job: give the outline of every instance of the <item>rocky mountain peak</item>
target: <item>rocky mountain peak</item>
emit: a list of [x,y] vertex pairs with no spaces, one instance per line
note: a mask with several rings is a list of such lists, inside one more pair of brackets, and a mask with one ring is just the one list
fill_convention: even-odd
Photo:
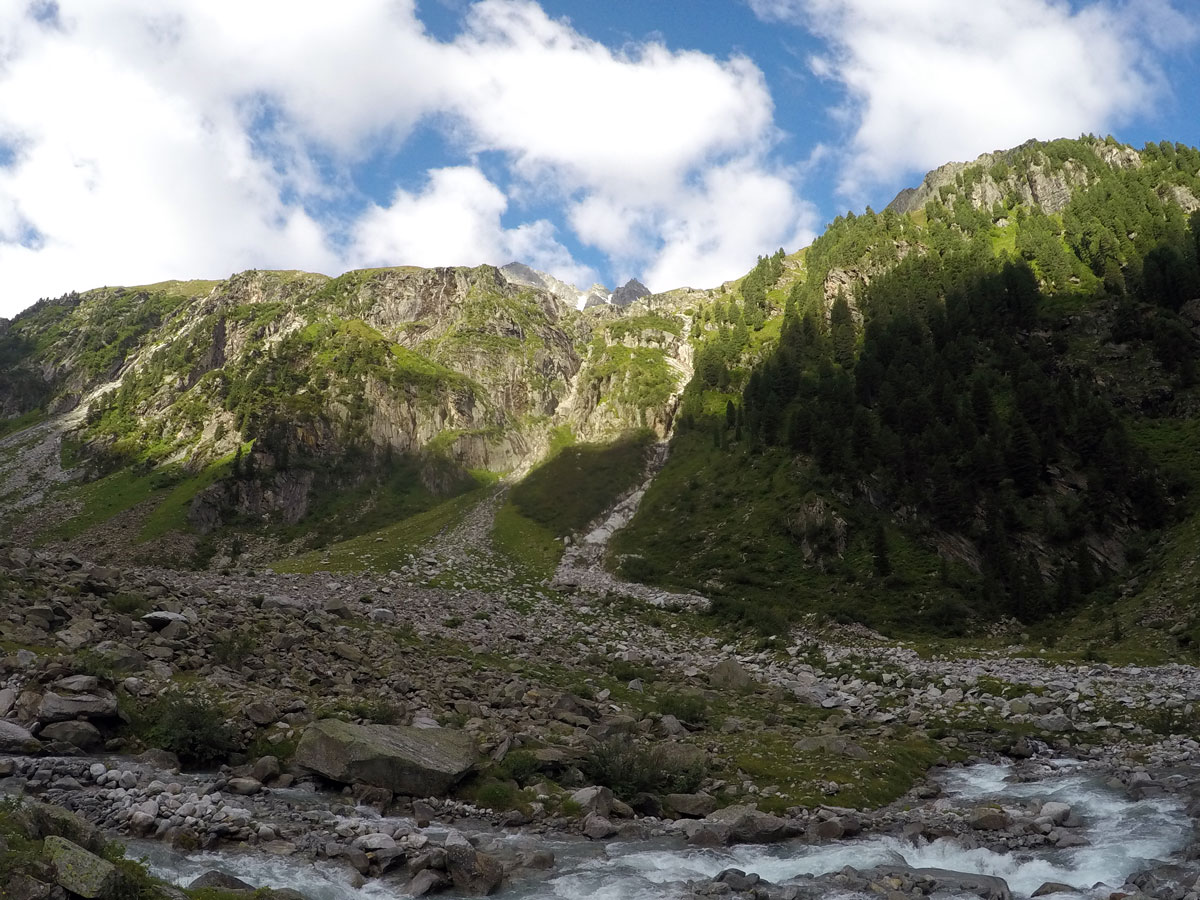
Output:
[[636,278],[632,278],[613,292],[611,301],[613,305],[622,306],[627,306],[638,300],[651,294],[650,290]]

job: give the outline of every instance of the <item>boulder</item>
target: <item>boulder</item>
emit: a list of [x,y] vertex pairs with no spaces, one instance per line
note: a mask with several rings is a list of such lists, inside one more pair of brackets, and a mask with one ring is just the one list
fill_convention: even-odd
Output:
[[716,799],[707,794],[701,793],[691,794],[668,794],[663,799],[663,809],[680,817],[697,818],[703,818],[714,812],[718,806]]
[[467,840],[455,832],[451,832],[445,843],[447,872],[456,890],[470,896],[483,896],[492,894],[500,887],[504,876],[503,865],[493,857],[475,850]]
[[117,703],[115,695],[106,690],[98,689],[93,692],[65,695],[50,691],[43,695],[36,714],[38,720],[44,723],[67,721],[75,719],[109,718],[117,716]]
[[974,894],[986,900],[1012,900],[1011,891],[1006,881],[999,877],[934,868],[912,868],[905,866],[882,866],[863,872],[873,881],[890,876],[917,876],[930,884],[931,890],[939,893]]
[[209,889],[227,891],[244,891],[253,892],[255,887],[231,875],[215,870],[209,870],[188,884],[188,890]]
[[583,833],[592,840],[601,840],[611,836],[618,831],[617,827],[607,818],[597,813],[593,812],[586,817],[583,824]]
[[1011,818],[1007,813],[1000,809],[989,807],[980,807],[970,811],[965,818],[966,823],[972,828],[977,830],[992,831],[1003,830],[1012,824]]
[[453,729],[421,729],[403,726],[353,724],[333,719],[323,719],[309,725],[302,736],[293,759],[295,764],[337,782],[349,784],[361,783],[412,796],[435,796],[444,794],[470,771],[476,760],[476,747],[470,734]]
[[433,869],[425,869],[416,874],[408,885],[407,893],[414,897],[423,897],[431,893],[437,893],[449,885],[449,881],[444,874]]
[[56,883],[68,892],[90,900],[111,896],[116,891],[118,875],[114,865],[62,837],[52,835],[46,838],[44,844],[45,853],[54,868]]
[[85,721],[77,720],[53,723],[45,726],[40,732],[40,739],[44,741],[61,741],[83,750],[92,750],[97,748],[102,744],[103,740],[101,733],[94,725]]
[[612,811],[614,797],[610,788],[599,786],[588,786],[573,793],[570,799],[579,806],[582,813],[595,813],[603,817],[609,816]]
[[1072,809],[1069,804],[1051,801],[1044,804],[1041,808],[1040,815],[1049,819],[1056,825],[1063,825],[1071,815]]
[[51,885],[42,882],[22,873],[16,873],[9,876],[8,882],[5,886],[5,900],[50,900],[55,892]]
[[186,627],[188,623],[187,619],[183,614],[162,610],[147,613],[141,617],[142,621],[154,631],[161,631],[173,623],[180,623]]
[[1032,893],[1031,897],[1035,898],[1058,893],[1069,893],[1073,894],[1080,893],[1075,887],[1058,882],[1045,882]]
[[727,658],[717,664],[709,673],[709,681],[712,686],[719,689],[748,690],[754,683],[754,678],[735,659]]
[[768,843],[782,840],[789,836],[789,827],[787,821],[779,817],[758,811],[753,805],[743,804],[730,806],[709,815],[705,821],[723,824],[729,827],[730,841],[738,843]]
[[249,720],[256,725],[264,726],[274,724],[279,718],[278,708],[268,700],[259,699],[251,702],[244,707],[243,711]]
[[0,752],[7,753],[35,753],[41,748],[41,744],[28,730],[12,722],[0,720]]
[[242,796],[249,796],[259,793],[262,789],[262,785],[257,779],[245,777],[246,778],[233,778],[228,781],[226,788],[231,793]]

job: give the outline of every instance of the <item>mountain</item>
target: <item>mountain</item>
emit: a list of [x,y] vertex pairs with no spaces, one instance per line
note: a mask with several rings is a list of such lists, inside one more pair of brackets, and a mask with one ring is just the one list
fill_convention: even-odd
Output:
[[1105,139],[1035,143],[936,170],[882,211],[838,217],[809,248],[766,257],[729,292],[696,310],[694,379],[685,392],[672,454],[631,524],[615,538],[616,562],[626,575],[671,588],[702,590],[722,613],[776,634],[793,617],[813,612],[888,630],[974,630],[1006,621],[1103,640],[1149,622],[1192,633],[1195,579],[1174,562],[1195,552],[1197,464],[1191,453],[1200,403],[1195,370],[1200,330],[1200,152],[1180,145],[1154,143],[1139,151]]
[[[1200,523],[1195,518],[1196,353],[1200,324],[1200,153],[1182,145],[1152,143],[1141,150],[1091,137],[1028,144],[937,169],[882,210],[839,216],[809,248],[763,256],[745,277],[704,292],[684,289],[649,296],[639,283],[581,293],[530,267],[366,270],[332,278],[297,272],[246,272],[226,280],[101,289],[42,302],[0,327],[0,406],[14,435],[0,446],[0,493],[12,500],[6,523],[72,547],[149,559],[167,549],[195,565],[244,553],[258,560],[330,546],[308,562],[367,558],[362,542],[386,526],[424,535],[462,517],[497,478],[534,486],[504,494],[491,534],[518,555],[536,548],[546,578],[564,552],[594,533],[616,578],[711,601],[714,614],[774,633],[811,613],[891,631],[950,632],[1003,628],[1127,632],[1131,622],[1191,623],[1194,580],[1176,561],[1200,551]],[[669,456],[625,439],[638,434],[671,439]]]
[[[264,520],[294,536],[344,536],[414,513],[504,474],[526,470],[562,441],[608,440],[641,427],[665,436],[671,428],[679,394],[690,376],[686,320],[668,309],[577,310],[531,269],[474,268],[360,270],[335,278],[300,272],[245,272],[221,282],[173,282],[134,288],[107,288],[40,302],[0,330],[0,403],[10,431],[48,416],[67,434],[64,447],[88,491],[121,493],[115,505],[152,504],[173,492],[173,513],[142,536],[162,531],[199,536]],[[90,529],[78,522],[59,534]],[[136,552],[152,556],[153,540]]]
[[651,295],[650,290],[637,279],[631,279],[614,291],[611,298],[611,303],[618,306],[627,306],[638,300]]

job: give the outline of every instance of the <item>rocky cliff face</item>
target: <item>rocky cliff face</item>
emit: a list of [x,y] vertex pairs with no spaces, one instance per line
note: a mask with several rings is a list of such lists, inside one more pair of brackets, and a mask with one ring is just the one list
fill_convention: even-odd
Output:
[[223,509],[295,523],[308,514],[313,487],[352,458],[363,471],[394,455],[416,460],[421,483],[434,492],[462,482],[447,470],[505,472],[527,468],[544,452],[554,429],[565,427],[582,439],[603,440],[644,424],[668,432],[677,394],[691,374],[685,319],[669,314],[648,323],[613,307],[581,312],[552,277],[515,264],[505,267],[364,270],[334,278],[301,272],[246,271],[223,282],[176,282],[139,288],[103,289],[41,303],[0,331],[0,408],[9,416],[78,410],[82,424],[71,437],[100,470],[116,465],[171,466],[198,473],[244,451],[253,480],[218,480],[193,510],[193,523],[207,529],[221,523]]

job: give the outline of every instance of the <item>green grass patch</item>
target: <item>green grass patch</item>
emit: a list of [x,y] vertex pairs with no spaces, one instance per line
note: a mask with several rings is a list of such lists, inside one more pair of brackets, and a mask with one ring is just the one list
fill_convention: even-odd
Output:
[[146,542],[160,538],[168,533],[191,530],[186,517],[188,509],[197,495],[220,479],[227,477],[232,473],[234,454],[229,454],[208,466],[200,472],[183,480],[170,490],[162,501],[147,517],[137,537],[140,542]]
[[14,417],[0,419],[0,438],[29,428],[45,420],[47,414],[41,410],[32,410]]
[[552,577],[564,551],[563,545],[548,528],[526,517],[509,501],[502,505],[497,512],[492,533],[492,538],[495,549],[521,567],[535,580],[547,580]]
[[481,487],[444,502],[432,508],[388,527],[297,556],[275,562],[270,568],[279,573],[309,573],[317,571],[388,571],[403,565],[409,556],[441,531],[460,522],[475,505],[485,500],[492,488]]
[[568,447],[533,471],[511,491],[510,502],[523,517],[541,526],[554,536],[561,538],[578,532],[598,517],[623,494],[637,486],[643,477],[647,454],[654,437],[650,431],[639,431],[608,445],[582,444]]
[[161,497],[178,482],[179,472],[171,470],[140,474],[128,469],[123,469],[90,483],[73,488],[73,493],[82,503],[82,508],[76,515],[43,534],[43,539],[70,540],[130,509],[156,497]]
[[[613,537],[612,560],[624,577],[677,590],[696,590],[713,599],[715,616],[765,634],[782,634],[797,616],[814,612],[845,621],[856,621],[897,634],[936,630],[953,632],[970,614],[947,582],[939,558],[900,528],[887,528],[889,573],[885,578],[877,573],[874,549],[876,512],[843,505],[805,462],[777,450],[755,453],[740,447],[717,449],[708,429],[677,433],[670,458],[650,487],[632,523]],[[813,504],[823,504],[830,521],[811,521]],[[834,515],[846,523],[843,536],[833,524]]]

